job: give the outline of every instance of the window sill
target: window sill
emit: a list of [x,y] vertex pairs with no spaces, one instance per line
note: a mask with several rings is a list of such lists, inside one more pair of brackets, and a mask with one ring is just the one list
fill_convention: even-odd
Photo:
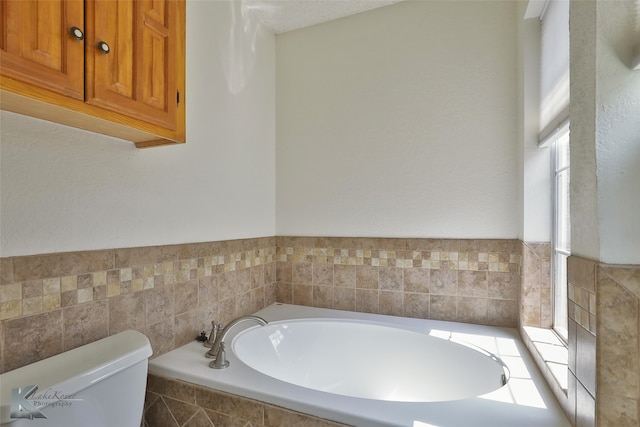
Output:
[[566,398],[568,391],[568,351],[567,344],[559,338],[553,330],[549,329],[525,326],[521,328],[523,338],[536,363],[543,373],[549,385],[557,395],[560,390]]

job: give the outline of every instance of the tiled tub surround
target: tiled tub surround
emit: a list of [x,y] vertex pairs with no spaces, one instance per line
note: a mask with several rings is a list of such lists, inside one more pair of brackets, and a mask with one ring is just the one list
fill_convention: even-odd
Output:
[[200,386],[176,379],[149,374],[148,379],[143,422],[143,427],[290,427],[339,427],[348,425],[333,422],[250,399]]
[[415,239],[278,237],[276,258],[277,300],[285,303],[372,313],[513,327],[518,325],[521,251],[521,242],[513,240]]
[[272,285],[275,280],[275,237],[229,241],[44,255],[1,259],[0,291],[0,366],[2,373],[124,330],[133,329],[145,333],[152,343],[155,357],[189,341],[214,320],[225,323],[240,315],[251,313],[276,300]]
[[[640,426],[640,265],[622,266],[599,264],[595,276],[596,284],[595,311],[597,312],[595,346],[591,337],[585,333],[583,327],[576,327],[583,332],[577,335],[576,364],[578,380],[582,381],[581,375],[587,374],[590,381],[595,376],[594,386],[596,395],[595,413],[597,414],[596,425],[601,426],[631,427]],[[595,425],[578,422],[584,418],[583,411],[592,416],[592,407],[583,405],[582,401],[592,404],[590,386],[588,382],[583,387],[587,392],[587,396],[578,386],[576,400],[577,404],[577,425]],[[589,352],[585,356],[585,346]]]
[[[568,289],[568,298],[569,356],[568,366],[569,387],[567,396],[568,404],[575,414],[575,424],[581,426],[595,426],[596,372],[596,295],[597,273],[600,263],[575,256],[570,256],[567,263]],[[612,425],[620,425],[616,423]]]
[[127,329],[139,330],[150,338],[156,356],[179,346],[198,332],[209,327],[211,319],[224,323],[239,315],[253,312],[275,301],[338,309],[512,327],[518,324],[520,297],[520,279],[522,242],[515,240],[283,237],[268,237],[241,240],[26,256],[0,259],[0,371],[7,371]]
[[[0,371],[7,371],[129,328],[144,332],[152,342],[156,356],[178,347],[207,326],[212,319],[224,323],[239,315],[255,311],[275,301],[367,312],[505,326],[538,325],[545,305],[544,277],[549,275],[544,246],[512,240],[347,238],[300,237],[271,237],[230,241],[41,255],[0,259]],[[524,289],[520,291],[521,275]]]
[[553,320],[552,315],[551,261],[551,243],[544,243],[522,242],[521,295],[520,319],[523,326],[531,326],[541,328],[551,328]]

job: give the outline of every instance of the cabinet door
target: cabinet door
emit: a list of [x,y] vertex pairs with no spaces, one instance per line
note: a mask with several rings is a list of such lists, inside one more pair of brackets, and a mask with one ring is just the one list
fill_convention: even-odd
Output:
[[177,45],[180,26],[178,22],[178,2],[174,0],[86,0],[87,47],[87,102],[175,131],[178,96],[176,84],[178,61],[184,61],[184,57],[179,58]]
[[[82,39],[84,30],[84,2],[80,0],[0,0],[0,74],[39,87],[79,99],[84,99],[84,43]],[[72,27],[78,28],[72,33]]]

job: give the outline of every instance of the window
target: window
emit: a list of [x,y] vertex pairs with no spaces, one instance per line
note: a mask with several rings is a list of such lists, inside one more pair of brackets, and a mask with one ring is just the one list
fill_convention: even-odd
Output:
[[553,258],[552,262],[553,268],[552,278],[553,282],[553,315],[554,330],[567,341],[568,331],[567,308],[568,304],[567,293],[567,259],[570,255],[571,245],[570,206],[570,189],[569,130],[567,125],[565,129],[560,131],[552,146],[552,168],[554,176],[553,181],[553,205],[554,209],[553,222]]
[[552,229],[552,279],[553,301],[553,328],[563,340],[568,341],[568,322],[567,259],[570,254],[570,227],[569,182],[570,178],[569,149],[570,62],[569,41],[569,2],[562,0],[547,0],[540,15],[540,67],[539,146],[551,147],[551,169],[552,173],[551,186],[553,212]]

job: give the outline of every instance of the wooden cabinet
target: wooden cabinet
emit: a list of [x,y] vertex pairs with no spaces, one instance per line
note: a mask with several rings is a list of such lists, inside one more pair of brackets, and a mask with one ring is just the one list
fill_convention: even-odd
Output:
[[84,24],[84,6],[82,1],[43,0],[37,1],[8,1],[2,0],[2,19],[0,23],[2,30],[0,41],[0,62],[3,74],[64,95],[79,99],[84,99],[84,46],[81,33],[75,39],[69,32],[73,26],[81,32]]
[[140,147],[185,142],[185,108],[184,103],[185,69],[185,0],[0,0],[0,106],[4,109],[133,141]]

